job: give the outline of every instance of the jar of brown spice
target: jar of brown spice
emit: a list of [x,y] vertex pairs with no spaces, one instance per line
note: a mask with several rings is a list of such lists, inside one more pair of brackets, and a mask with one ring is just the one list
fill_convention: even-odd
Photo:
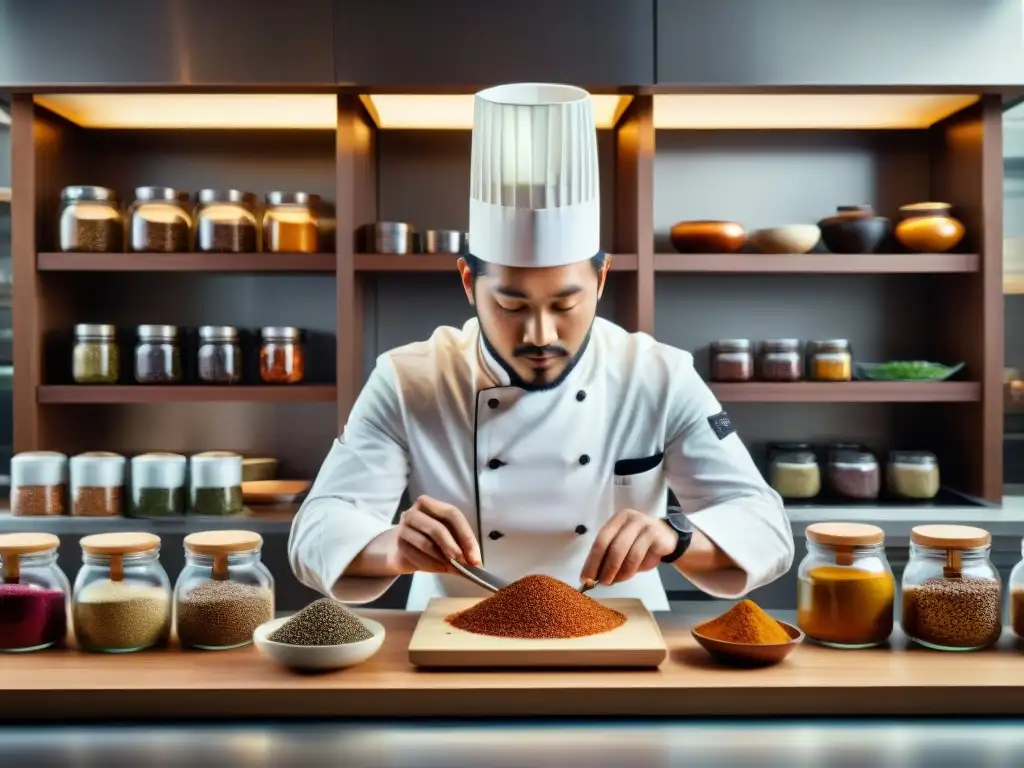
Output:
[[828,463],[829,490],[840,497],[856,500],[874,499],[878,497],[881,481],[880,469],[876,458],[872,453],[864,451],[837,451],[830,455]]
[[201,189],[198,195],[199,203],[195,212],[196,250],[204,252],[231,253],[250,253],[258,250],[258,225],[256,211],[257,198],[254,194],[238,190]]
[[302,192],[290,192],[274,191],[267,194],[266,199],[267,204],[263,216],[263,251],[278,253],[316,253],[319,249],[319,219],[316,207],[320,201],[319,195]]
[[796,339],[776,339],[764,341],[760,361],[761,380],[775,382],[793,382],[800,381],[803,377],[803,358],[800,347],[800,341]]
[[89,253],[104,252],[122,252],[124,243],[124,219],[114,190],[97,186],[69,186],[61,191],[61,209],[59,217],[59,246],[61,251]]
[[754,361],[751,342],[746,339],[717,340],[710,345],[711,371],[711,380],[717,382],[745,382],[753,379],[754,371]]
[[60,515],[65,514],[65,501],[67,482],[67,457],[62,453],[47,451],[32,451],[19,453],[13,456],[11,462],[11,510],[13,515],[26,516]]
[[72,514],[76,516],[116,516],[123,514],[123,502],[126,458],[118,454],[106,452],[87,452],[71,457],[70,465]]
[[140,187],[135,190],[136,198],[130,210],[130,250],[137,252],[166,253],[178,253],[191,251],[192,217],[190,211],[190,197],[187,192],[167,187]]

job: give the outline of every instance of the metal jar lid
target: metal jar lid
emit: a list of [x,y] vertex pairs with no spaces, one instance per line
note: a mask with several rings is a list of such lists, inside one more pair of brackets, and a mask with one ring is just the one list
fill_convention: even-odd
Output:
[[844,352],[849,350],[849,341],[845,339],[829,339],[827,340],[820,340],[813,342],[813,349],[815,353],[820,352],[827,353]]
[[937,458],[934,453],[927,451],[905,451],[892,451],[889,455],[889,464],[892,466],[911,466],[918,469],[929,469],[937,466]]
[[73,487],[97,487],[106,488],[123,486],[124,482],[126,460],[124,456],[115,453],[105,452],[87,452],[71,457],[70,462],[71,483]]
[[842,450],[832,453],[829,458],[829,463],[835,467],[844,467],[855,468],[863,470],[877,468],[877,460],[872,453],[865,451]]
[[199,203],[236,203],[248,205],[255,205],[257,202],[257,197],[254,193],[233,189],[203,189],[198,192],[197,198]]
[[178,327],[171,325],[139,325],[136,330],[139,341],[175,341],[178,335]]
[[131,471],[132,481],[135,488],[148,488],[171,489],[184,487],[186,478],[187,466],[187,458],[181,454],[153,452],[133,457],[131,461]]
[[285,341],[300,341],[302,336],[301,329],[294,327],[277,327],[269,326],[261,328],[261,335],[264,340]]
[[213,451],[192,455],[190,462],[192,488],[229,488],[241,485],[243,473],[243,464],[241,455],[231,452]]
[[198,332],[200,340],[206,342],[226,342],[238,340],[238,332],[237,328],[230,326],[200,326]]
[[320,201],[320,196],[312,193],[302,192],[270,191],[266,196],[266,203],[273,206],[280,205],[305,205],[310,206],[314,205]]
[[151,202],[188,202],[190,198],[189,192],[168,187],[146,186],[136,188],[135,193],[136,199],[140,201]]
[[75,336],[81,339],[113,339],[116,334],[116,326],[108,324],[76,324],[74,330]]
[[48,451],[31,451],[15,454],[11,460],[11,486],[56,486],[65,484],[67,480],[67,457],[63,453]]
[[714,341],[711,346],[714,351],[719,352],[748,352],[751,348],[751,343],[749,339],[727,339]]
[[763,341],[763,351],[767,353],[775,353],[796,352],[800,350],[800,339],[771,339]]
[[100,186],[77,185],[65,187],[61,193],[61,198],[63,202],[84,201],[99,201],[116,202],[117,198],[116,192],[112,189]]

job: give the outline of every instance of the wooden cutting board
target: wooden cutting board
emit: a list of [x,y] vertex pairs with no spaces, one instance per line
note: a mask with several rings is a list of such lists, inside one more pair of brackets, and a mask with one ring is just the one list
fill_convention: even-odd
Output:
[[433,598],[417,623],[409,645],[409,660],[415,666],[436,668],[529,667],[609,667],[618,668],[657,667],[667,657],[667,649],[659,627],[651,613],[640,600],[632,598],[608,598],[598,602],[624,614],[628,619],[622,626],[609,632],[581,638],[547,640],[504,638],[475,634],[454,627],[444,620],[448,615],[469,608],[483,598]]

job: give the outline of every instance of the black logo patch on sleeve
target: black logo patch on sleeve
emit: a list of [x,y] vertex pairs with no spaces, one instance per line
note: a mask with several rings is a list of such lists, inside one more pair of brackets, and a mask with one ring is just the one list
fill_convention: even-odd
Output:
[[719,440],[722,440],[735,432],[734,426],[727,412],[723,411],[718,414],[708,417],[708,422]]

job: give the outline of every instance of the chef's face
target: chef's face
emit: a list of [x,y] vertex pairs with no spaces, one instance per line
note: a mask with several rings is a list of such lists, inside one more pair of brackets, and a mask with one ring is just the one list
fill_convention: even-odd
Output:
[[597,303],[603,292],[610,261],[608,256],[598,270],[590,260],[559,267],[539,268],[519,268],[490,265],[475,275],[465,260],[459,259],[459,266],[468,300],[474,305],[485,337],[504,362],[525,382],[539,386],[555,382],[571,364],[586,339],[596,314]]

